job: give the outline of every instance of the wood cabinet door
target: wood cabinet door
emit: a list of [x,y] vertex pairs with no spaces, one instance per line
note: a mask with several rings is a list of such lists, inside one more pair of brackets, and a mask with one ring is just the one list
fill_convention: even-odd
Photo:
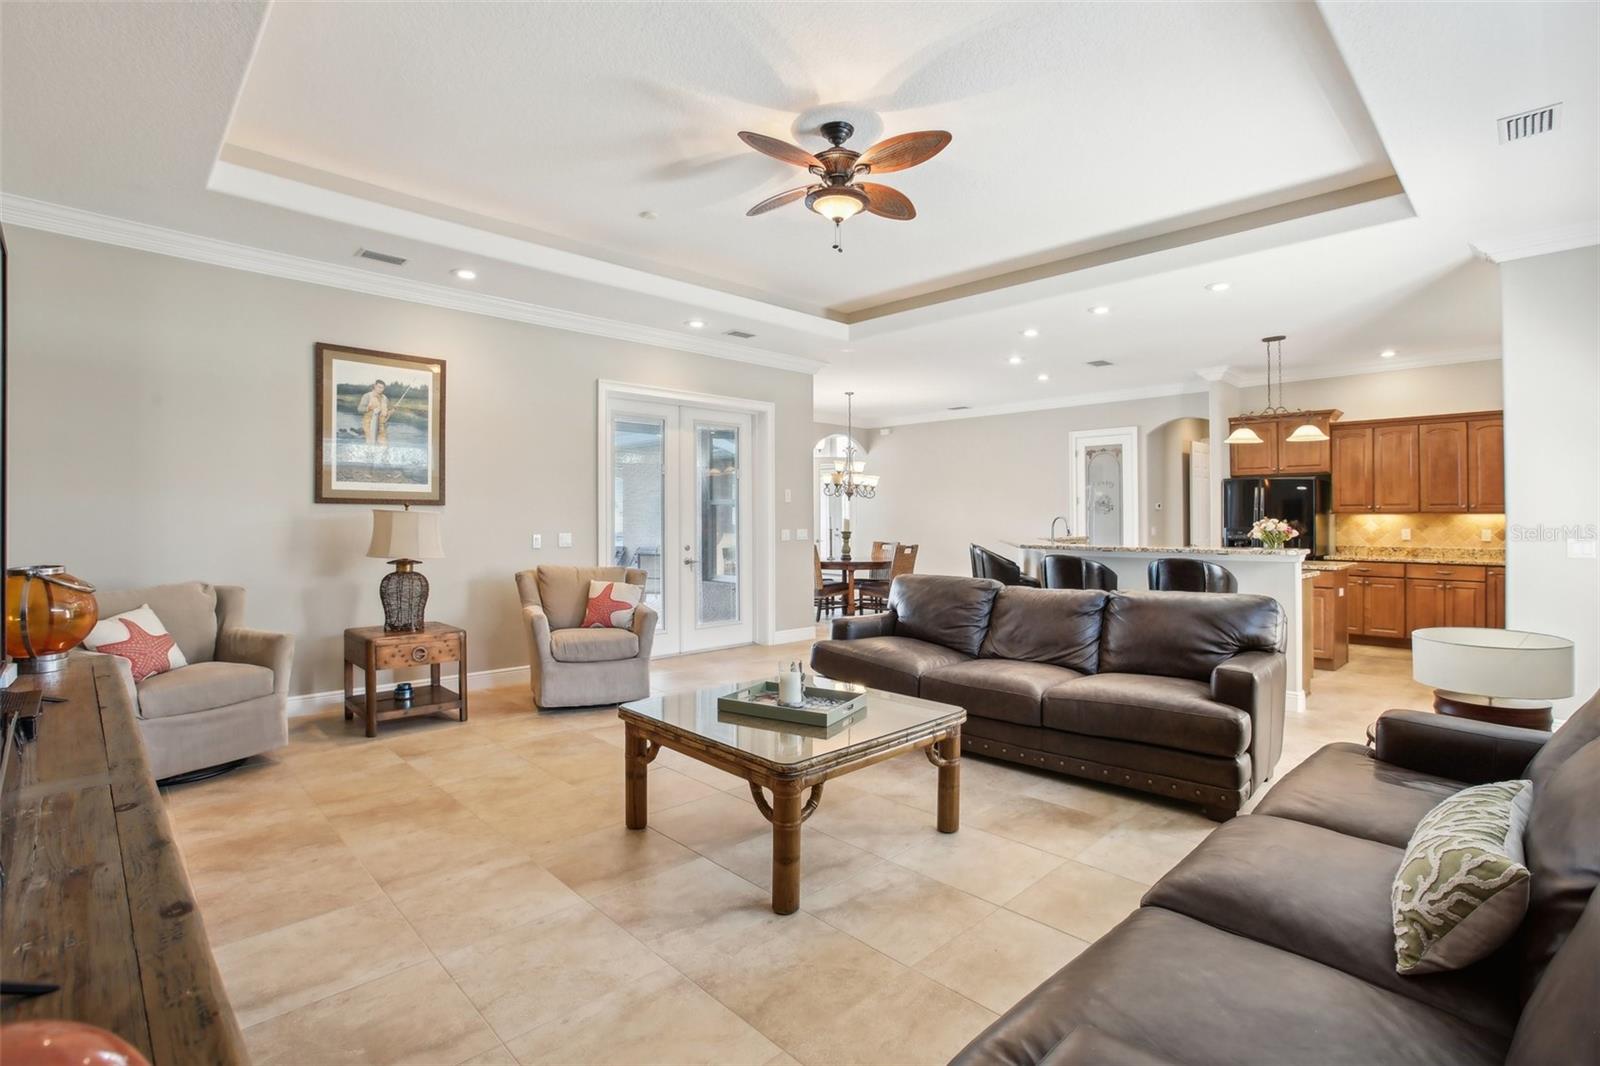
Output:
[[1330,429],[1329,415],[1318,414],[1303,418],[1285,418],[1277,421],[1278,438],[1277,471],[1284,474],[1306,474],[1327,473],[1331,471],[1331,439],[1313,442],[1291,442],[1286,438],[1301,425],[1309,423],[1320,429],[1326,435]]
[[1368,636],[1403,637],[1408,634],[1407,624],[1408,610],[1406,580],[1402,578],[1366,578],[1363,631]]
[[1332,491],[1331,509],[1336,513],[1370,512],[1373,508],[1373,429],[1369,427],[1355,427],[1344,430],[1336,427],[1331,430],[1330,450]]
[[1504,444],[1503,419],[1495,418],[1467,422],[1468,444],[1468,503],[1471,512],[1500,513],[1504,511]]
[[1314,614],[1312,647],[1314,659],[1328,659],[1333,657],[1334,653],[1335,634],[1334,629],[1338,590],[1333,588],[1313,588],[1313,608]]
[[1267,476],[1277,473],[1279,435],[1277,421],[1272,419],[1240,421],[1233,426],[1247,426],[1255,431],[1263,440],[1263,444],[1230,445],[1230,476]]
[[1485,624],[1492,628],[1505,628],[1505,570],[1501,567],[1491,567],[1486,570],[1485,595]]
[[1414,424],[1397,424],[1373,427],[1372,461],[1373,511],[1392,513],[1410,513],[1418,511],[1418,427]]
[[1446,626],[1445,582],[1436,580],[1408,579],[1404,582],[1406,616],[1403,634],[1408,636],[1417,629]]
[[1447,581],[1443,585],[1442,598],[1444,609],[1445,626],[1482,627],[1486,624],[1486,584],[1477,582]]
[[1424,512],[1460,512],[1468,509],[1468,435],[1466,421],[1442,423],[1426,423],[1420,427],[1418,440],[1420,509]]
[[1365,632],[1365,595],[1368,578],[1349,577],[1347,588],[1348,609],[1347,614],[1347,634],[1360,635]]

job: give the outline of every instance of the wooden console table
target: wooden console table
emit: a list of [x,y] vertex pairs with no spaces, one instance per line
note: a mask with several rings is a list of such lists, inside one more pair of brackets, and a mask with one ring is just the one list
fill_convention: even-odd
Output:
[[155,1066],[248,1063],[240,1030],[225,993],[158,790],[148,768],[126,684],[108,657],[75,657],[61,674],[24,676],[16,687],[33,687],[64,701],[45,704],[35,739],[17,747],[0,805],[4,871],[3,912],[0,916],[0,976],[9,981],[57,985],[58,989],[32,998],[8,1000],[0,1010],[0,1023],[63,1017],[111,1030],[139,1050]]
[[[428,622],[422,631],[392,632],[381,626],[358,627],[345,630],[345,693],[344,719],[363,718],[367,737],[376,737],[378,721],[413,715],[456,711],[463,723],[468,717],[467,677],[467,635],[465,630],[444,623]],[[377,672],[424,666],[430,667],[430,684],[414,686],[412,699],[407,705],[397,702],[392,693],[378,693]],[[441,663],[454,661],[457,665],[458,691],[453,691],[441,683]],[[363,670],[366,684],[360,698],[353,692],[356,670]]]

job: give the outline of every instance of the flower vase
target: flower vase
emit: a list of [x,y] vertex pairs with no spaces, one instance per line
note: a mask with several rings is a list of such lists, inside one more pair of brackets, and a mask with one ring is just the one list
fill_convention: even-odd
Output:
[[1268,549],[1279,550],[1284,549],[1286,542],[1285,538],[1282,534],[1264,533],[1261,538],[1264,547]]

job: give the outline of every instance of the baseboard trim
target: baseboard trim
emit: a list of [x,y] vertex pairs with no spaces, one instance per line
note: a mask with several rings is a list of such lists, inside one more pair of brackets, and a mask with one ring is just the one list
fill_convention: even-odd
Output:
[[[287,716],[291,718],[308,717],[330,710],[337,710],[343,702],[344,694],[342,689],[291,696],[287,701]],[[529,668],[525,666],[512,667],[468,672],[467,679],[469,692],[482,689],[502,686],[519,682],[525,685],[529,683]],[[394,688],[396,681],[390,681],[378,685],[379,692],[388,692]],[[446,681],[454,680],[446,670]]]
[[1290,712],[1305,712],[1307,705],[1307,693],[1303,690],[1286,690],[1286,710]]
[[770,639],[763,643],[769,645],[775,645],[792,643],[814,639],[816,631],[814,626],[804,626],[789,629],[777,630],[771,635]]

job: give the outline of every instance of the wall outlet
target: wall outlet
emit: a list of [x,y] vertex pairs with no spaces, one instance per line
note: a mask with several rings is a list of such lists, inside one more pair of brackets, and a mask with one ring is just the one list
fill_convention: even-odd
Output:
[[573,538],[571,532],[562,532],[558,534],[558,546],[562,548],[569,548],[573,546]]
[[1489,529],[1485,528],[1480,530],[1480,540],[1484,542],[1491,542],[1493,539],[1493,532]]
[[780,539],[784,542],[789,542],[792,538],[790,529],[785,528],[780,531]]
[[535,533],[531,537],[531,548],[535,550],[542,549],[542,534]]
[[795,530],[795,538],[801,541],[810,540],[809,530],[804,528]]
[[1412,529],[1408,527],[1403,527],[1400,532],[1401,539],[1404,541],[1410,541],[1412,538]]

